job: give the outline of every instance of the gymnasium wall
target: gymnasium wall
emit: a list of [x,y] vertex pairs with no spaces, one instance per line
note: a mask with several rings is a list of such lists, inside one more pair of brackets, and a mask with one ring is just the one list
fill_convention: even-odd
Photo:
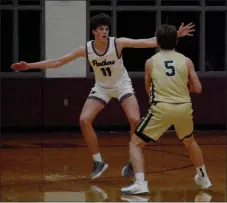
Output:
[[[85,46],[86,42],[86,1],[45,1],[45,12],[46,24],[45,28],[46,32],[46,58],[53,58],[61,56],[66,54],[74,49],[79,46]],[[83,59],[79,59],[66,65],[62,68],[49,70],[51,69],[46,70],[46,78],[71,77],[86,77],[86,61]]]
[[[10,128],[13,127],[79,127],[79,116],[84,103],[89,92],[94,83],[94,79],[78,78],[70,78],[66,79],[59,78],[55,79],[2,79],[2,126]],[[194,110],[194,119],[196,125],[205,125],[206,128],[213,128],[214,125],[218,130],[222,125],[222,129],[226,124],[226,119],[226,79],[218,78],[214,79],[210,78],[202,78],[203,92],[201,95],[193,95],[192,97]],[[95,126],[114,126],[127,127],[127,121],[123,113],[121,108],[117,102],[113,99],[107,107],[106,111],[101,112],[95,121]],[[142,78],[133,78],[132,80],[138,100],[142,116],[145,114],[148,103],[144,88],[144,82]]]

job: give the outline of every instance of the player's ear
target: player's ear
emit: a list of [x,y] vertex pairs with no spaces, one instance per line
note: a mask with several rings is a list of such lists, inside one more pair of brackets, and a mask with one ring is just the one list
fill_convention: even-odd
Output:
[[92,29],[92,34],[95,35],[96,33],[96,29]]

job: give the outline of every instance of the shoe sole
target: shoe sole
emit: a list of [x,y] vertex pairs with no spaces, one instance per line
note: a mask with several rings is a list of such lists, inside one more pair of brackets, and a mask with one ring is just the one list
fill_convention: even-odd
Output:
[[101,176],[106,169],[108,168],[108,164],[105,164],[102,170],[95,176],[91,177],[92,181],[93,180]]
[[208,185],[204,187],[194,179],[195,183],[202,189],[207,189],[211,187],[212,185],[210,181]]
[[124,195],[145,195],[149,194],[149,191],[145,192],[133,193],[130,192],[132,191],[121,191],[121,194]]
[[209,186],[204,187],[200,185],[200,188],[203,189],[207,189],[211,187],[212,186],[211,182],[210,184],[207,185]]
[[123,177],[125,178],[129,178],[133,176],[133,174],[131,175],[126,176],[128,175],[124,175],[124,170],[125,170],[127,166],[126,166],[122,169],[122,173],[121,171]]

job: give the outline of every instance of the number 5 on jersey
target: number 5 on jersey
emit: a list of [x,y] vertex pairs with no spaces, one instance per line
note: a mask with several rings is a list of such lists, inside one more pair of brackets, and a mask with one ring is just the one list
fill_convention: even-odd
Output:
[[109,76],[110,78],[112,73],[110,67],[105,67],[107,68],[102,68],[100,69],[102,72],[104,76]]
[[168,60],[170,61],[164,61],[165,67],[168,71],[167,70],[166,75],[170,77],[171,76],[175,76],[176,73],[174,65],[174,61],[172,60]]

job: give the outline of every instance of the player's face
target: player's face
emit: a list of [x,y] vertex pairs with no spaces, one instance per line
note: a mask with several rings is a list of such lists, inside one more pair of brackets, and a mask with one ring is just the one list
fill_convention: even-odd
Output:
[[101,41],[106,41],[109,35],[109,27],[107,26],[101,26],[97,27],[97,28],[93,33],[95,36],[95,38]]

